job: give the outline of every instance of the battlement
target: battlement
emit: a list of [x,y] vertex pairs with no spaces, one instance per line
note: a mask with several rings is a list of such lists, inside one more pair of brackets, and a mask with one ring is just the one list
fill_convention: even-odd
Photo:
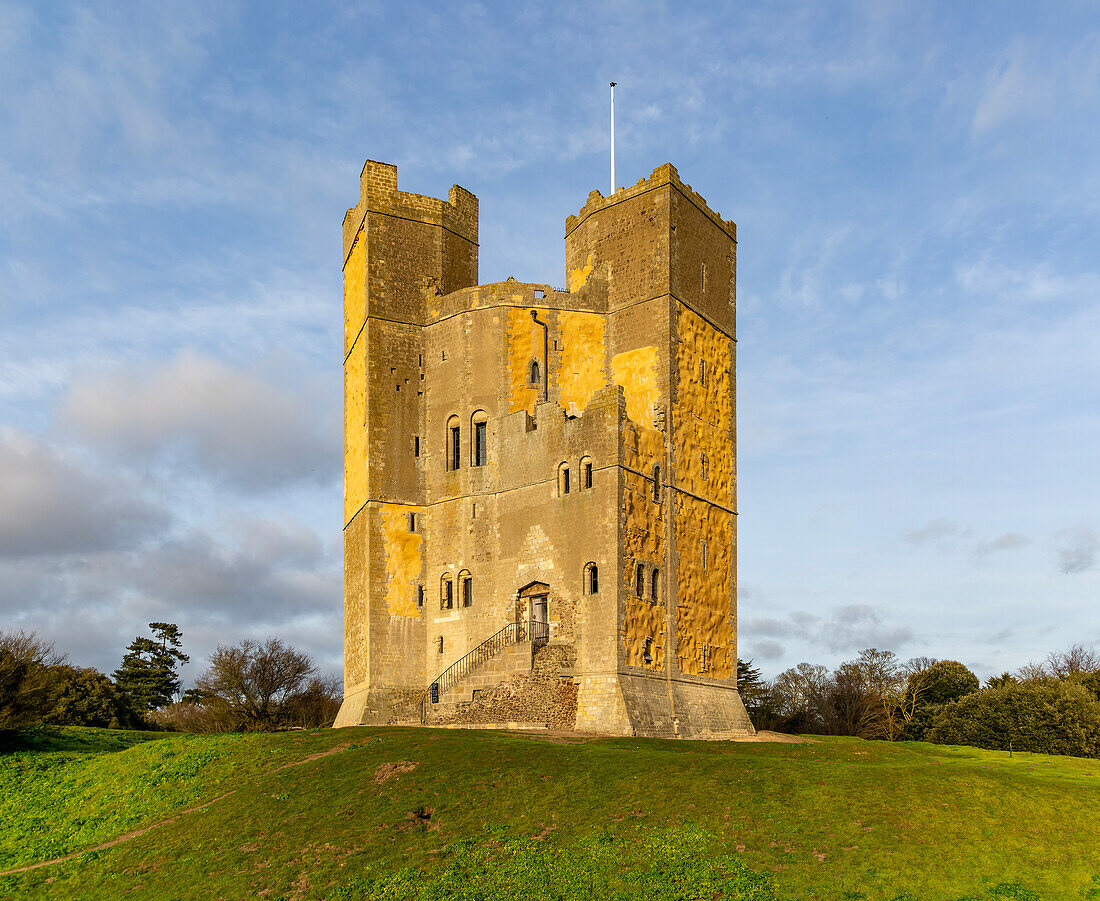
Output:
[[428,321],[437,321],[463,312],[490,307],[516,307],[606,313],[608,309],[606,279],[594,278],[578,290],[573,292],[553,287],[547,284],[519,282],[513,278],[504,281],[468,287],[434,299],[428,310]]
[[478,242],[478,199],[473,193],[455,183],[450,189],[447,200],[397,190],[397,165],[368,160],[364,164],[360,178],[360,199],[356,206],[347,211],[343,225],[343,248],[345,261],[367,211],[439,226],[476,246]]
[[614,194],[606,197],[597,189],[591,190],[583,208],[575,215],[568,216],[566,220],[566,237],[592,214],[660,187],[670,185],[674,187],[720,228],[736,241],[736,226],[733,221],[725,220],[715,211],[711,209],[703,197],[694,191],[691,186],[681,181],[676,168],[670,162],[656,168],[648,179],[639,179],[633,186],[616,190]]

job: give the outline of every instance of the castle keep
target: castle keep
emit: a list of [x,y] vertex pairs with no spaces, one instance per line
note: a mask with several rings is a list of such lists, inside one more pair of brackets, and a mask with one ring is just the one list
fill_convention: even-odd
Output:
[[478,200],[456,185],[446,201],[398,191],[396,166],[368,161],[362,171],[359,202],[344,218],[345,492],[344,701],[335,725],[398,722],[535,725],[622,734],[695,736],[753,731],[736,688],[735,224],[720,217],[667,165],[607,198],[594,190],[579,213],[566,219],[566,289],[514,281],[478,286]]

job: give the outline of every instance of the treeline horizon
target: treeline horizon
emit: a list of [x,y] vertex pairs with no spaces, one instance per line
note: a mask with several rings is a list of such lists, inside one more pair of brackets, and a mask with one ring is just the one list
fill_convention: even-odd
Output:
[[150,636],[137,636],[127,649],[118,668],[109,676],[92,667],[72,666],[54,646],[33,632],[0,630],[0,738],[36,726],[84,726],[104,728],[201,732],[268,731],[290,728],[314,728],[333,724],[342,698],[342,680],[321,674],[312,658],[274,636],[262,642],[247,639],[233,645],[220,644],[209,658],[209,667],[196,678],[193,688],[182,690],[177,668],[191,659],[182,649],[183,634],[174,623],[149,622]]
[[[835,668],[803,662],[767,680],[751,660],[738,660],[737,685],[756,729],[799,734],[848,735],[871,740],[914,741],[968,745],[992,750],[1021,751],[1100,757],[1100,653],[1092,646],[1078,644],[982,682],[961,662],[924,656],[901,661],[893,651],[869,648]],[[134,638],[111,677],[91,667],[75,667],[34,633],[0,630],[0,736],[40,725],[209,732],[260,731],[331,726],[344,694],[340,678],[320,674],[313,659],[276,637],[219,645],[191,689],[182,690],[177,668],[191,659],[182,651],[182,633],[174,623],[148,623],[151,634]]]
[[869,648],[832,670],[823,665],[802,662],[767,681],[751,661],[738,661],[738,687],[756,729],[803,734],[849,735],[872,740],[907,740],[966,745],[993,750],[1024,751],[1100,758],[1100,654],[1093,645],[1075,644],[1062,651],[1053,651],[1039,663],[1032,662],[981,682],[971,670],[959,661],[920,656],[903,662],[892,651]]

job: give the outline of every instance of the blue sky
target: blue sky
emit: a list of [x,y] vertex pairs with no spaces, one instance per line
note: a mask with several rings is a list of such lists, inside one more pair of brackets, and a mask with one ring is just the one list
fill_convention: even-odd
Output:
[[340,225],[365,157],[397,163],[401,189],[441,196],[456,181],[481,198],[481,280],[564,281],[563,222],[594,186],[607,193],[607,82],[617,80],[618,180],[629,185],[666,160],[739,230],[740,651],[771,675],[802,660],[834,664],[869,646],[962,660],[985,677],[1075,642],[1100,643],[1100,65],[1100,10],[1095,3],[448,4],[306,3],[73,4],[0,2],[0,573],[0,627],[37,629],[79,664],[113,670],[126,643],[152,619],[179,622],[196,672],[215,643],[278,634],[340,669]]

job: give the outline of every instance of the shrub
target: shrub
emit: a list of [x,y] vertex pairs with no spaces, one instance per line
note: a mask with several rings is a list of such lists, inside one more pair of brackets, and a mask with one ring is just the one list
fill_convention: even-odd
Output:
[[960,744],[989,749],[1007,749],[1010,742],[1015,750],[1100,758],[1100,704],[1086,688],[1074,681],[1046,679],[982,690],[945,705],[936,718],[928,736],[929,741],[944,744]]

